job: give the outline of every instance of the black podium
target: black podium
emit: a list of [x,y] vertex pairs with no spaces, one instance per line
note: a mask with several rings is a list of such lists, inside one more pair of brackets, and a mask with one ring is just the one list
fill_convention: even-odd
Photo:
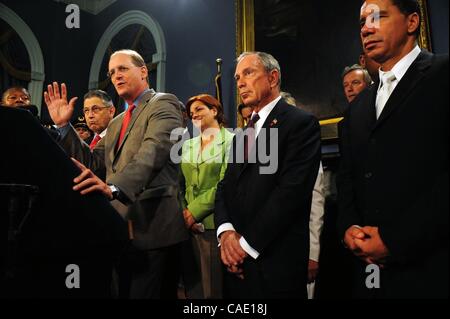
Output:
[[[127,225],[102,194],[81,195],[73,190],[73,179],[80,174],[79,170],[49,134],[29,112],[17,109],[0,107],[0,133],[2,137],[2,156],[0,156],[0,184],[4,184],[1,189],[0,213],[1,223],[1,245],[7,245],[1,248],[2,258],[3,279],[9,283],[9,288],[3,288],[3,296],[7,298],[75,298],[108,297],[110,293],[111,274],[114,263],[122,252],[128,240]],[[80,287],[68,287],[67,278],[71,275],[67,271],[69,265],[76,265],[80,272]]]
[[22,233],[23,227],[31,215],[38,196],[38,187],[30,185],[16,184],[0,184],[0,211],[3,212],[0,217],[0,223],[2,239],[0,258],[0,297],[7,297],[15,288],[15,283],[20,273],[20,249],[19,245],[20,237]]

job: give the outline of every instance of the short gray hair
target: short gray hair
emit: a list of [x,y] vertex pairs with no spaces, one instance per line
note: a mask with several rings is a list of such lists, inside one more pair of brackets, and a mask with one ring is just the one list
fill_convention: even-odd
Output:
[[273,70],[277,70],[279,75],[279,79],[277,84],[280,89],[281,83],[281,71],[280,66],[277,60],[270,54],[264,52],[254,51],[247,51],[240,54],[240,56],[235,60],[238,64],[244,57],[252,55],[256,55],[257,56],[267,72],[269,73]]
[[342,75],[342,81],[346,75],[351,72],[359,70],[363,72],[363,74],[364,82],[369,86],[372,82],[371,76],[370,75],[367,69],[358,64],[353,64],[355,65],[345,67],[343,72]]

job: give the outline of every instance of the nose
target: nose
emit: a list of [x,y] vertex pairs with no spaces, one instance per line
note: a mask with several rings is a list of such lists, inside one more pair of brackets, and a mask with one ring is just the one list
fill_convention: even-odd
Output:
[[375,27],[374,22],[370,21],[369,18],[367,18],[361,29],[361,35],[363,38],[368,36],[369,35],[374,33],[375,29]]
[[240,78],[240,79],[237,80],[237,87],[240,89],[245,86],[245,81]]

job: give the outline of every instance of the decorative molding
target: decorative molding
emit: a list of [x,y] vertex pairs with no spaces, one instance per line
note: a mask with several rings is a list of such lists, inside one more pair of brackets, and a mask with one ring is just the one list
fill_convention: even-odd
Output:
[[[254,17],[254,0],[235,0],[236,18],[236,57],[238,57],[242,52],[255,50],[255,40]],[[236,109],[237,114],[236,118],[238,127],[243,127],[243,120],[241,116]],[[237,92],[236,97],[236,105],[239,105],[241,102]]]
[[39,43],[34,34],[27,24],[13,11],[0,2],[0,18],[7,22],[19,36],[22,40],[27,50],[29,57],[31,69],[31,80],[28,85],[28,90],[31,96],[31,103],[37,106],[40,115],[41,111],[41,105],[43,90],[43,84],[45,77],[44,61],[41,49]]
[[96,15],[117,1],[118,0],[53,0],[59,3],[62,2],[68,4],[76,4],[82,10],[91,14]]
[[428,13],[427,0],[418,0],[418,1],[420,8],[421,22],[420,29],[420,33],[418,38],[418,42],[420,47],[427,50],[427,51],[432,52],[432,43],[430,30]]
[[163,30],[157,21],[146,13],[141,11],[133,10],[124,13],[115,19],[108,27],[103,34],[95,51],[91,66],[89,78],[89,89],[97,89],[101,65],[105,54],[111,41],[115,35],[128,25],[137,24],[142,25],[150,31],[153,37],[156,47],[156,53],[152,55],[153,63],[157,63],[157,71],[156,90],[163,92],[165,91],[165,79],[166,57],[166,44]]

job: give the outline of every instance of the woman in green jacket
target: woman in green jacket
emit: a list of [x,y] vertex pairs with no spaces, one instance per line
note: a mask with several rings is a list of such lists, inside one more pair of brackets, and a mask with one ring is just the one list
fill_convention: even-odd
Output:
[[217,185],[224,176],[230,148],[234,135],[224,128],[224,119],[223,108],[218,100],[208,94],[202,94],[190,98],[186,104],[187,113],[196,128],[200,131],[200,135],[188,140],[183,144],[181,168],[182,172],[181,197],[186,226],[191,234],[189,243],[183,249],[183,279],[187,298],[205,299],[222,297],[222,268],[214,222],[214,204]]

